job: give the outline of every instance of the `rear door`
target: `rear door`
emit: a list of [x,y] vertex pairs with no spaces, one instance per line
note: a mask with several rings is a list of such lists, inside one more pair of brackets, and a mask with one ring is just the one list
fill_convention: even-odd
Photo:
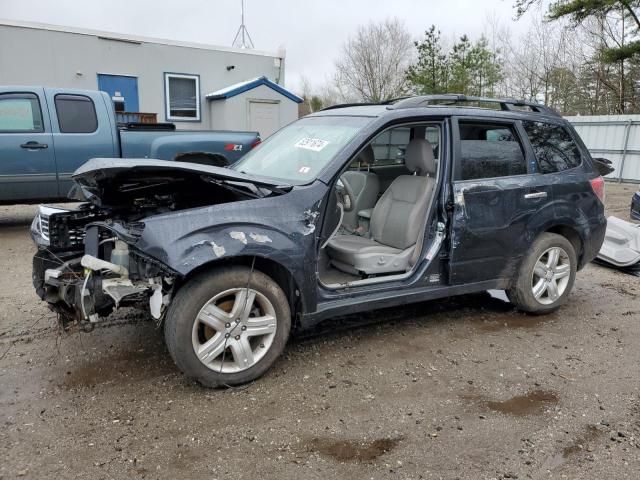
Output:
[[535,159],[519,121],[497,121],[484,119],[454,118],[454,163],[452,187],[453,197],[450,243],[450,282],[460,284],[511,277],[515,274],[519,261],[530,245],[527,228],[533,215],[551,201],[550,186],[535,173]]
[[75,170],[91,158],[110,157],[120,156],[117,150],[116,127],[114,123],[113,106],[104,93],[92,92],[79,94],[66,92],[62,90],[52,90],[48,89],[46,93],[47,99],[52,115],[52,129],[59,174],[58,179],[58,192],[61,197],[66,196],[72,184],[71,176]]
[[0,202],[37,200],[57,197],[58,193],[55,156],[50,123],[43,88],[28,91],[0,92]]

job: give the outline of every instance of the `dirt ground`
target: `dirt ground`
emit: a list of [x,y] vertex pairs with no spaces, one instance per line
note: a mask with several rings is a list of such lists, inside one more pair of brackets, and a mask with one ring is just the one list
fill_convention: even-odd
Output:
[[[138,313],[120,312],[115,323],[97,328],[91,333],[60,334],[54,316],[34,294],[30,277],[33,248],[27,229],[36,208],[32,206],[0,207],[0,393],[0,479],[26,478],[295,479],[486,479],[497,478],[640,479],[640,278],[592,264],[579,273],[569,303],[554,315],[533,318],[516,312],[498,293],[467,296],[330,321],[318,331],[292,339],[283,357],[265,377],[241,389],[206,390],[184,378],[171,363],[160,332]],[[637,186],[607,184],[608,212],[628,220],[630,197]]]

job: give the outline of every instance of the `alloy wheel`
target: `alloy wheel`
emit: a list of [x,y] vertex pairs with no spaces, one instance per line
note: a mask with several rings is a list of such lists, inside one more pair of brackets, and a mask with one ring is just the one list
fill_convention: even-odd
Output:
[[552,247],[543,252],[535,263],[532,275],[531,288],[535,299],[540,303],[544,305],[549,305],[554,303],[562,296],[566,289],[569,282],[571,271],[570,259],[566,251],[560,247]]
[[250,288],[236,288],[224,291],[211,298],[200,310],[193,324],[192,341],[194,351],[199,360],[207,367],[219,373],[236,373],[247,369],[259,362],[269,350],[274,339],[277,326],[275,310],[270,301],[261,293]]

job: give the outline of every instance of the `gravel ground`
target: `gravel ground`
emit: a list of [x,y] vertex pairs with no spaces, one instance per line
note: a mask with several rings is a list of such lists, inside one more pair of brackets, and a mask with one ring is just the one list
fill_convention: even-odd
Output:
[[[640,477],[640,278],[592,264],[579,273],[569,303],[557,313],[542,318],[516,313],[499,293],[474,295],[330,321],[317,331],[292,339],[283,357],[264,378],[241,389],[206,390],[185,379],[172,364],[159,331],[138,313],[120,312],[115,321],[90,333],[60,333],[53,314],[37,299],[30,283],[32,246],[27,231],[35,206],[0,207],[0,372],[0,479],[26,478],[103,479],[136,478],[276,479],[390,478],[479,479],[502,478],[636,479]],[[607,211],[627,220],[633,185],[607,184]]]

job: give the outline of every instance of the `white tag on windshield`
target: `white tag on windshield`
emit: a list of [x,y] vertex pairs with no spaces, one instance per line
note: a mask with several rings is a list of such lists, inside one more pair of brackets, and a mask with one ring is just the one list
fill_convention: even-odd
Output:
[[314,151],[319,152],[326,147],[329,143],[328,141],[319,139],[311,138],[303,138],[294,145],[296,148],[300,148]]

